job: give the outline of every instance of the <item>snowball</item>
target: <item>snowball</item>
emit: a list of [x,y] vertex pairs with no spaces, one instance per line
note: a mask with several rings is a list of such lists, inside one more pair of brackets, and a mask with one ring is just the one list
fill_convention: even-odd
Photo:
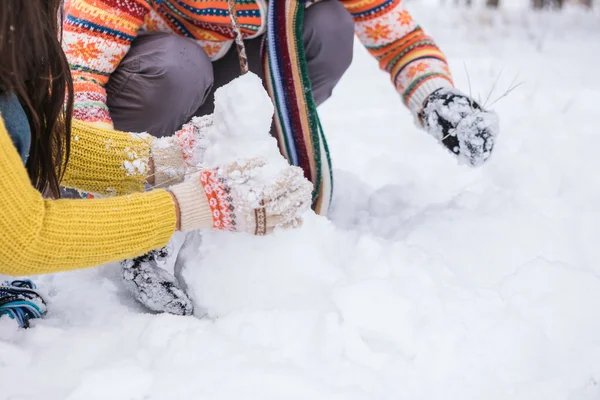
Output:
[[259,77],[252,73],[247,73],[215,91],[215,107],[213,117],[213,125],[208,128],[207,135],[210,144],[204,156],[205,166],[214,167],[243,159],[258,157],[266,158],[268,165],[262,169],[262,178],[265,182],[272,179],[280,172],[290,165],[280,152],[276,140],[270,134],[274,111],[274,106]]

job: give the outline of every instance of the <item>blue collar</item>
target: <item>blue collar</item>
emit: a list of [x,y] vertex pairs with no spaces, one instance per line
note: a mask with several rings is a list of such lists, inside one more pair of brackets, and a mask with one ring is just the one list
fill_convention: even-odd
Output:
[[16,95],[11,93],[9,94],[0,94],[0,114],[3,119],[9,135],[10,136],[22,159],[24,164],[26,163],[29,153],[31,144],[31,131],[27,117]]

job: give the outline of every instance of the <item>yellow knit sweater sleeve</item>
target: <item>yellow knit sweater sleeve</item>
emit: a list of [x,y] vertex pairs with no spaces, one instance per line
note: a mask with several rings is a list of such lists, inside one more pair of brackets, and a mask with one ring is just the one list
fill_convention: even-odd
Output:
[[47,200],[32,186],[21,160],[5,128],[4,121],[0,118],[0,214],[0,274],[17,275],[31,275],[85,268],[136,256],[165,245],[175,231],[176,219],[174,203],[169,193],[162,190],[104,199]]
[[147,175],[149,171],[148,163],[150,155],[150,136],[143,134],[128,133],[96,127],[78,120],[73,120],[69,161],[61,183],[63,186],[98,194],[107,195],[119,195],[143,191]]

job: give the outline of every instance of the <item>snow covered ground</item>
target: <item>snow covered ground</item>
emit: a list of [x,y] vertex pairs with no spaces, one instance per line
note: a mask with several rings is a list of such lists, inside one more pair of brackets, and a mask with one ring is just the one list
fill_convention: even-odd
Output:
[[203,243],[201,258],[185,272],[195,293],[201,319],[148,314],[123,290],[116,265],[35,279],[51,300],[48,318],[21,332],[8,318],[0,319],[0,399],[109,399],[113,400],[170,399],[457,399],[589,400],[600,398],[600,180],[600,133],[597,122],[600,111],[600,16],[571,10],[559,15],[534,15],[515,8],[494,13],[437,8],[415,4],[412,10],[449,56],[458,86],[468,93],[467,69],[473,94],[485,99],[501,71],[496,90],[488,103],[504,93],[515,76],[524,84],[494,105],[501,118],[501,134],[491,163],[477,170],[458,165],[450,154],[414,126],[385,75],[357,44],[354,64],[321,114],[335,161],[337,196],[331,222],[311,217],[303,229],[265,238],[213,235]]

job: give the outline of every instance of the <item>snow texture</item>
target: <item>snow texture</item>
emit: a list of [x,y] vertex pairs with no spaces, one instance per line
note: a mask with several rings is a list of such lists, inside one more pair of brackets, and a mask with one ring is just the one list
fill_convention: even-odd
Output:
[[463,167],[435,139],[413,126],[410,113],[403,107],[388,78],[357,43],[353,65],[320,112],[335,166],[336,192],[330,221],[310,215],[301,229],[261,238],[223,233],[204,238],[199,256],[193,260],[196,310],[203,309],[199,318],[148,314],[121,285],[119,265],[34,278],[48,299],[48,316],[23,332],[10,319],[0,319],[0,399],[38,400],[270,399],[417,400],[591,400],[600,398],[600,210],[598,104],[600,88],[599,16],[570,8],[561,13],[531,13],[507,8],[496,12],[456,10],[449,5],[435,8],[412,2],[410,8],[426,30],[436,38],[450,60],[457,86],[469,94],[466,64],[474,97],[484,100],[502,70],[492,101],[504,92],[516,75],[525,84],[494,105],[503,127],[490,162],[477,169]]
[[213,126],[207,129],[207,134],[210,145],[204,154],[204,163],[210,168],[244,159],[258,157],[266,159],[269,163],[268,168],[260,169],[266,180],[270,180],[289,165],[279,152],[276,139],[270,135],[270,129],[274,112],[273,104],[263,86],[261,79],[256,75],[250,72],[240,77],[235,79],[215,92],[215,109],[213,115]]

